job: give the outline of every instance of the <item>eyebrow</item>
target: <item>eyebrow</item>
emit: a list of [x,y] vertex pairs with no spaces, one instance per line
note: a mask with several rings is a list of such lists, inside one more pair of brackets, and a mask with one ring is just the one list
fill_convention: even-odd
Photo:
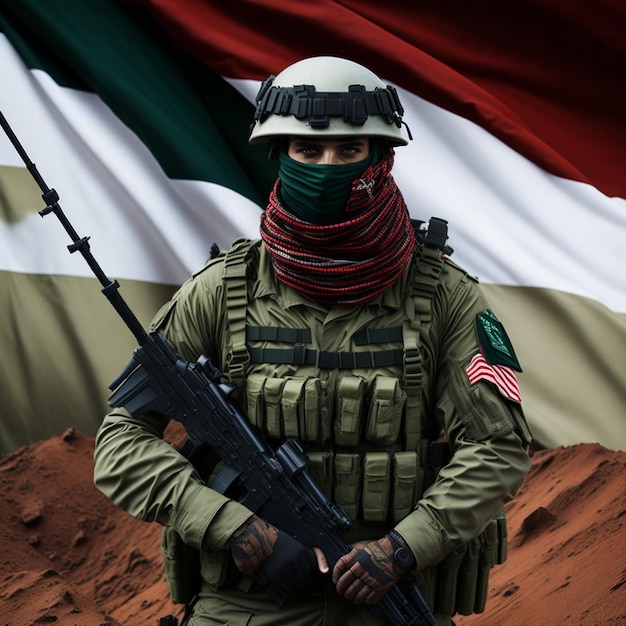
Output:
[[[298,138],[293,140],[293,144],[297,146],[317,146],[323,144],[328,140],[324,139],[312,138],[313,139],[303,138]],[[350,146],[364,146],[366,142],[363,138],[347,138],[345,139],[337,139],[336,141],[337,145],[341,147]]]

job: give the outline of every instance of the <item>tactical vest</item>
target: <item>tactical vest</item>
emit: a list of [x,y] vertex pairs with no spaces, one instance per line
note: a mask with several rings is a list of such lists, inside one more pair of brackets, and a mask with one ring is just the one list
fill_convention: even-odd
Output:
[[[419,336],[431,323],[431,304],[444,262],[441,255],[452,251],[446,244],[448,223],[438,218],[431,218],[427,229],[420,229],[422,222],[413,222],[419,241],[410,293],[405,296],[402,326],[367,329],[353,336],[356,345],[371,346],[371,351],[345,352],[316,351],[306,346],[310,341],[310,329],[255,326],[247,325],[248,283],[252,241],[242,240],[224,255],[223,282],[225,286],[225,305],[231,345],[225,373],[238,388],[240,401],[246,405],[248,419],[271,437],[292,436],[300,438],[306,446],[312,474],[329,496],[344,507],[353,520],[360,517],[367,522],[397,521],[407,515],[448,457],[448,444],[431,444],[423,437],[421,401],[422,371]],[[322,369],[344,370],[336,391],[337,401],[334,422],[320,424],[296,413],[308,410],[297,406],[304,394],[311,397],[312,410],[316,410],[314,381],[300,380],[246,376],[248,365],[254,363],[313,364]],[[368,390],[363,379],[348,374],[347,370],[366,368],[373,370],[392,365],[401,368],[400,380],[379,375]],[[370,400],[365,430],[371,443],[359,440],[356,424],[361,420],[366,391]],[[268,348],[251,348],[251,341],[273,341],[294,347]],[[315,439],[330,435],[334,438],[335,451],[315,444]],[[399,342],[402,348],[376,351],[376,344]],[[404,422],[404,431],[398,434],[399,424]],[[402,413],[413,418],[402,420]],[[363,529],[357,524],[355,535]],[[256,402],[261,395],[264,402]]]

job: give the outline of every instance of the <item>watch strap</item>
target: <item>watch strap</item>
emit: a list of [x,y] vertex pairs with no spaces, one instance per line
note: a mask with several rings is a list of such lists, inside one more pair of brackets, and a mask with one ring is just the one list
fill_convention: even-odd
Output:
[[392,544],[394,550],[393,557],[395,562],[404,569],[408,570],[413,568],[415,564],[415,558],[410,548],[402,536],[394,530],[392,530],[387,534]]

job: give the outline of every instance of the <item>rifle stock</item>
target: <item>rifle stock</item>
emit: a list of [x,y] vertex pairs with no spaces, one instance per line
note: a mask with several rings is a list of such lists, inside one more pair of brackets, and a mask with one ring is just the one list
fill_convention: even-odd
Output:
[[[108,403],[113,407],[124,407],[135,416],[155,411],[182,423],[193,446],[210,446],[224,462],[225,469],[212,487],[233,497],[275,526],[291,535],[305,545],[323,549],[331,567],[352,548],[340,535],[352,525],[349,518],[339,506],[328,499],[309,473],[306,455],[297,439],[289,439],[275,450],[258,434],[231,400],[232,387],[220,381],[222,374],[209,357],[203,355],[194,364],[181,358],[163,334],[146,332],[119,292],[119,284],[107,277],[91,253],[87,237],[80,238],[61,209],[57,192],[47,186],[10,127],[0,111],[0,124],[41,189],[46,206],[39,214],[55,213],[73,242],[67,247],[71,253],[79,250],[103,287],[102,291],[139,343],[129,363],[109,387],[112,393]],[[371,610],[395,626],[414,626],[422,621],[430,626],[438,624],[416,586],[393,586]]]

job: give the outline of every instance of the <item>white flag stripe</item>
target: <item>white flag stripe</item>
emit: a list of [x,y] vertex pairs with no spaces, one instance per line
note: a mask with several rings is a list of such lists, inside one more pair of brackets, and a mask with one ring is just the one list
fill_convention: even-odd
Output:
[[507,366],[493,365],[488,364],[482,354],[478,353],[472,359],[466,371],[468,375],[469,380],[472,385],[483,379],[494,383],[502,394],[511,399],[517,402],[521,402],[521,394],[517,378],[513,370]]
[[470,365],[469,372],[472,380],[476,381],[480,379],[489,377],[494,379],[500,385],[506,389],[509,395],[516,393],[518,387],[514,375],[510,375],[503,367],[495,365],[491,366],[483,362],[484,363],[473,363]]

